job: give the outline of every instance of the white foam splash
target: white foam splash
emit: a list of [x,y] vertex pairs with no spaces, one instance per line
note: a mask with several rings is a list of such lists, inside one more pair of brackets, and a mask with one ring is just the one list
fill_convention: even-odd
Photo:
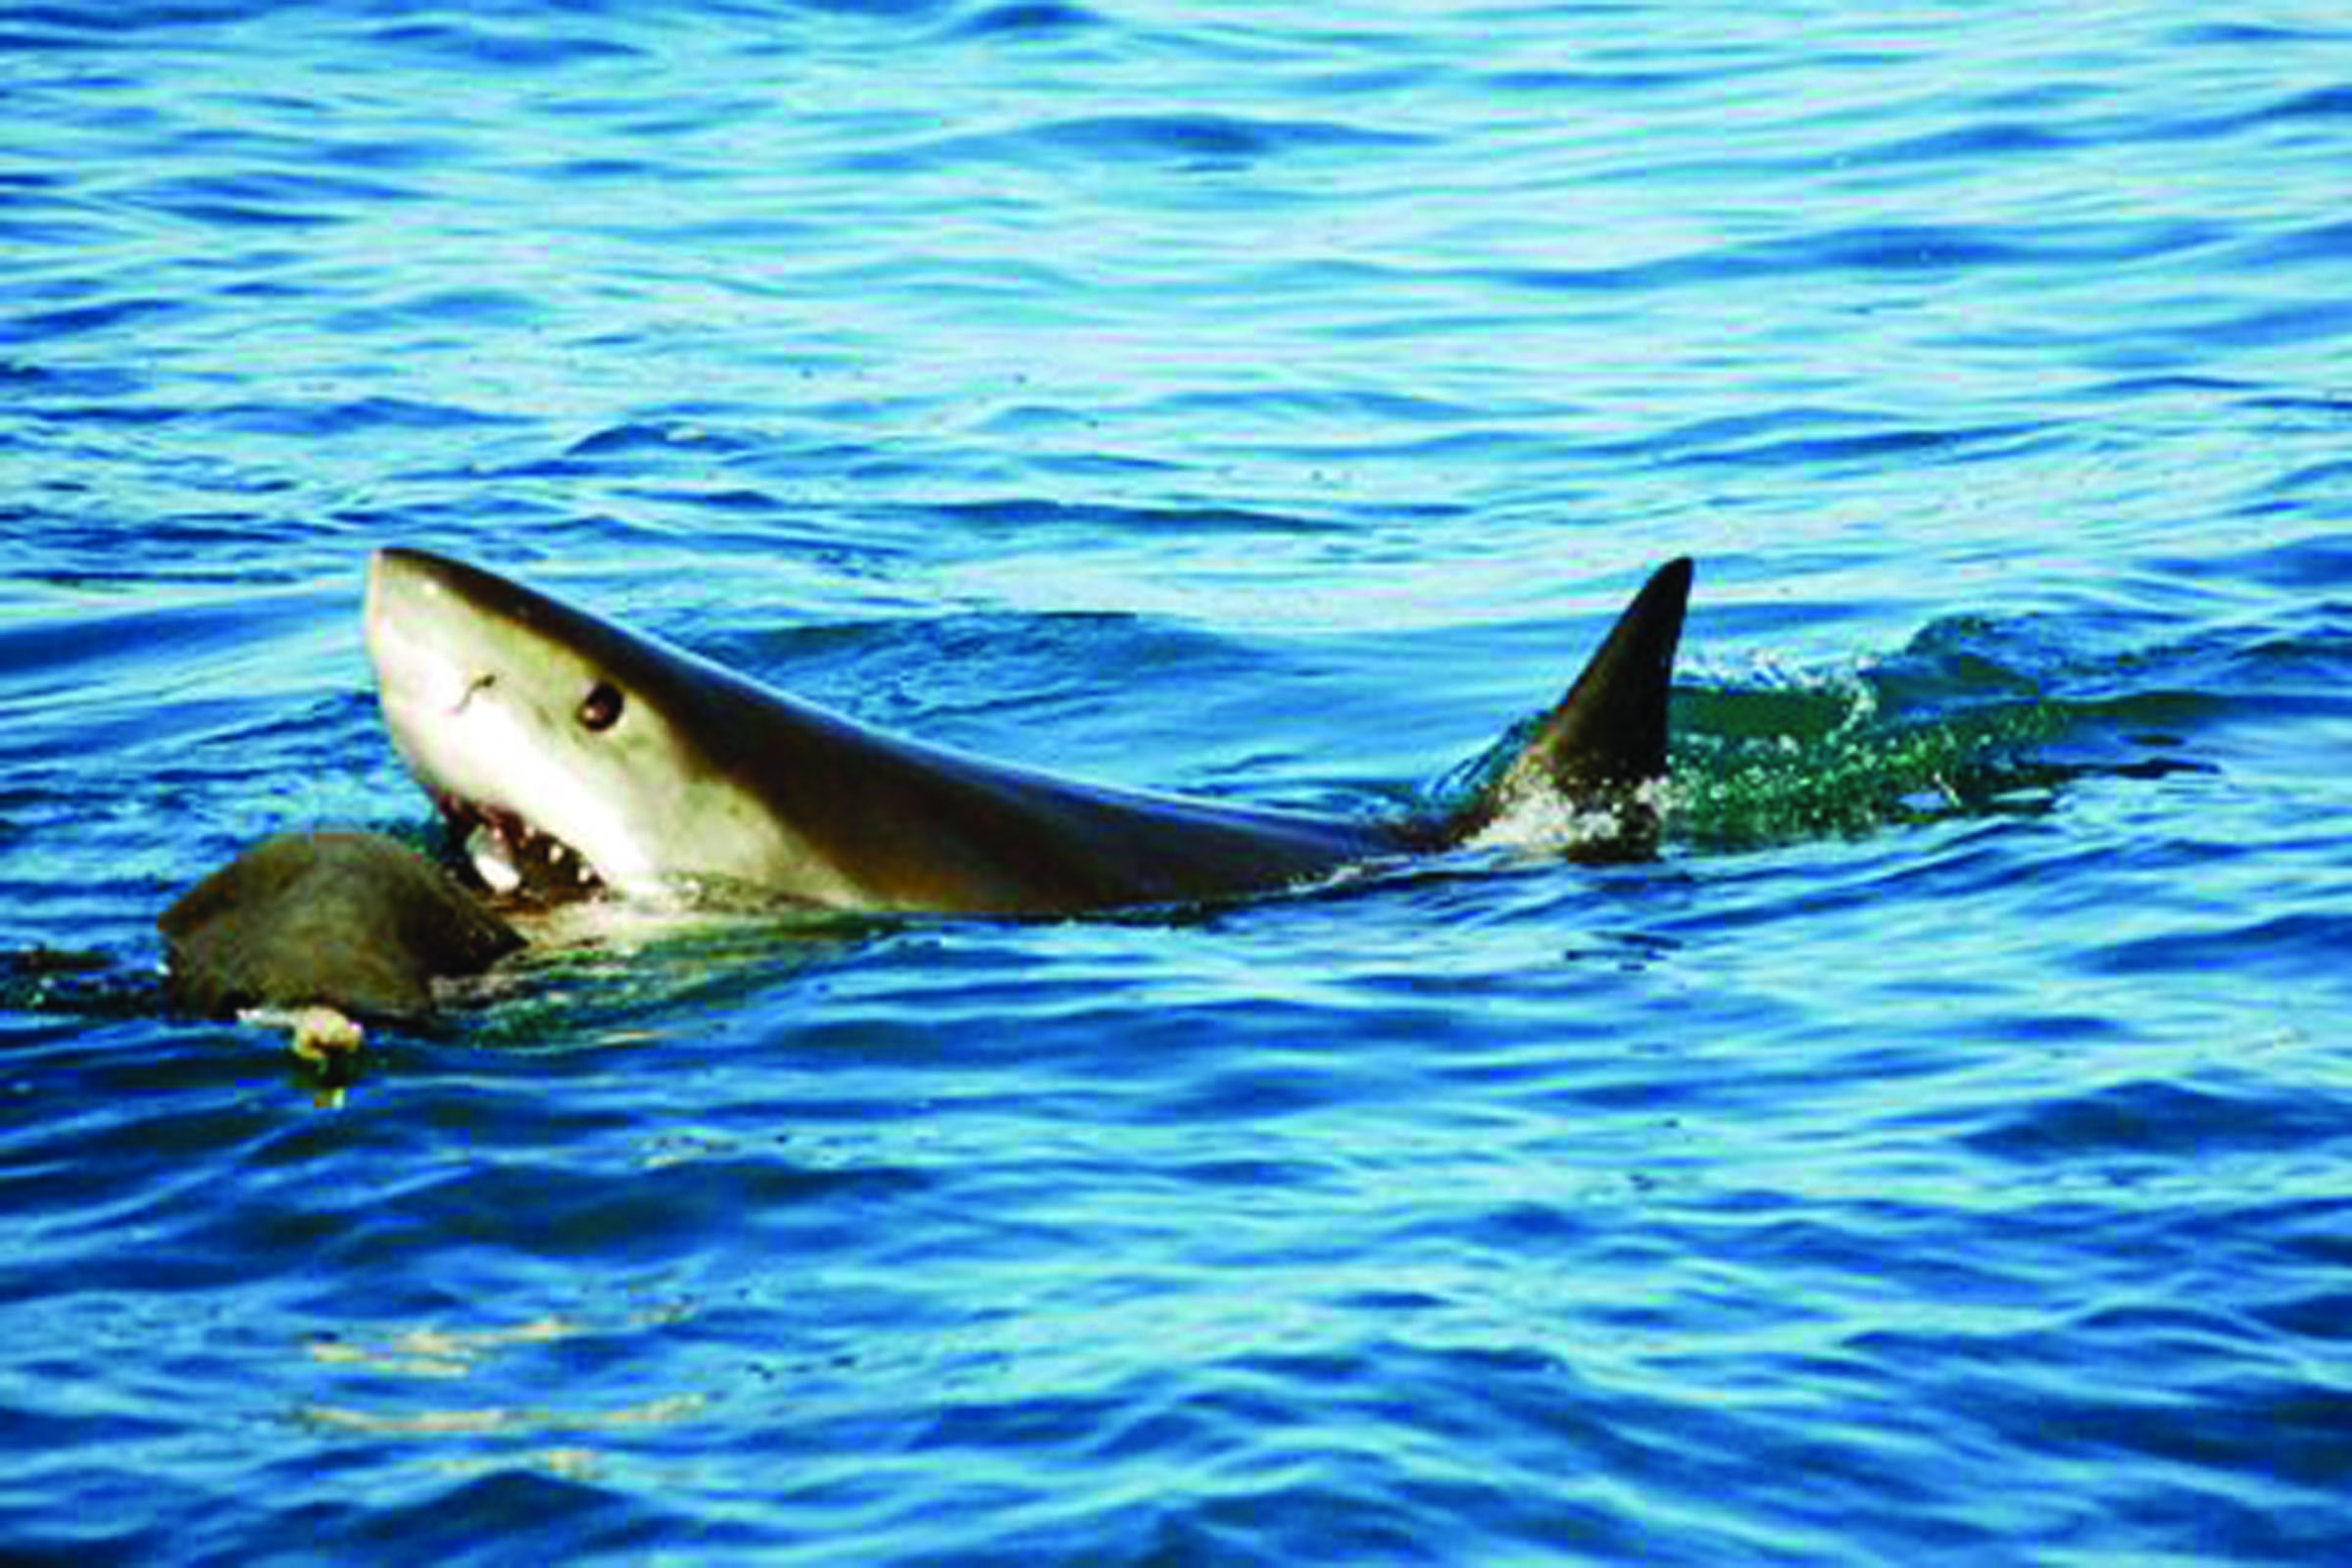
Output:
[[1667,779],[1645,781],[1629,795],[1601,803],[1577,803],[1548,788],[1523,788],[1511,791],[1492,819],[1466,842],[1468,848],[1555,855],[1621,842],[1637,832],[1645,832],[1664,815],[1673,795]]

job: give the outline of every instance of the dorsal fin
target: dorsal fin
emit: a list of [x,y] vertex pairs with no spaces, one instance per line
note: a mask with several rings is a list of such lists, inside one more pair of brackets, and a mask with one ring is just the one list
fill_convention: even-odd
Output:
[[[1567,694],[1542,720],[1530,741],[1449,823],[1449,837],[1458,842],[1476,835],[1519,804],[1537,799],[1563,801],[1575,808],[1622,808],[1636,789],[1665,773],[1668,731],[1668,699],[1674,662],[1693,575],[1693,562],[1682,557],[1659,567],[1634,599]],[[1629,834],[1643,824],[1628,822]]]

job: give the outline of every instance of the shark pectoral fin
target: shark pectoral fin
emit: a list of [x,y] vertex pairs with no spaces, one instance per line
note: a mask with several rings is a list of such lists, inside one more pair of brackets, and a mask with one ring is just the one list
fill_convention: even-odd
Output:
[[[1504,817],[1532,808],[1620,810],[1635,789],[1665,774],[1668,734],[1668,702],[1674,662],[1693,576],[1692,561],[1682,557],[1658,568],[1638,594],[1563,699],[1544,716],[1526,745],[1451,821],[1451,835],[1457,842],[1479,835]],[[1651,824],[1646,820],[1624,824],[1633,834]]]

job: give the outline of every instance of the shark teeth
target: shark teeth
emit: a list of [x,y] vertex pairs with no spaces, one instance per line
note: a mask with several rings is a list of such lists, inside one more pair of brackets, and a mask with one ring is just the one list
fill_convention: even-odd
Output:
[[466,838],[466,851],[475,872],[492,891],[501,895],[512,894],[522,885],[523,875],[514,863],[504,836],[485,824],[475,828]]
[[494,895],[555,904],[603,892],[605,884],[592,863],[571,847],[514,813],[456,797],[442,797],[437,804],[454,830],[463,835],[463,855],[476,876]]

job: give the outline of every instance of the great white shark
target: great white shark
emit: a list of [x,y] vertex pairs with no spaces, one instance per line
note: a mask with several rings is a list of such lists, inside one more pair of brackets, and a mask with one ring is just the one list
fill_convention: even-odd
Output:
[[476,566],[410,548],[385,548],[370,559],[364,631],[388,730],[403,760],[466,842],[476,868],[495,890],[557,899],[602,889],[632,895],[745,897],[854,910],[1043,915],[1216,900],[1315,882],[1350,866],[1468,844],[1530,811],[1580,824],[1565,853],[1595,859],[1649,853],[1657,826],[1649,787],[1666,772],[1668,692],[1693,572],[1688,558],[1659,566],[1626,609],[1575,683],[1468,800],[1442,811],[1394,819],[1331,817],[1082,782],[884,732]]

